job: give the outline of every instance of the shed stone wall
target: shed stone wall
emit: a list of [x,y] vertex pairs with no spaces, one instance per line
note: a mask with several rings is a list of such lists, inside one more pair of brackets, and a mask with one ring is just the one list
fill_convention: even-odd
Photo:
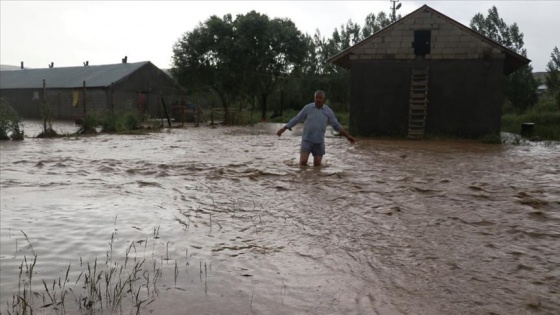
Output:
[[428,67],[429,71],[428,113],[426,123],[426,132],[434,134],[442,133],[466,137],[476,137],[500,132],[501,106],[504,100],[502,84],[503,80],[503,62],[499,60],[450,60],[442,61],[425,60],[421,61],[380,61],[376,62],[356,61],[352,62],[351,80],[350,129],[352,133],[363,136],[376,135],[407,135],[409,106],[412,68],[420,69]]
[[415,30],[431,30],[431,53],[424,56],[428,60],[456,60],[479,59],[491,59],[504,58],[501,50],[482,40],[471,33],[458,27],[428,11],[423,11],[413,18],[404,20],[393,26],[386,32],[377,35],[369,40],[365,40],[364,44],[356,48],[350,56],[350,60],[388,60],[392,59],[407,60],[415,60],[415,55],[413,46]]

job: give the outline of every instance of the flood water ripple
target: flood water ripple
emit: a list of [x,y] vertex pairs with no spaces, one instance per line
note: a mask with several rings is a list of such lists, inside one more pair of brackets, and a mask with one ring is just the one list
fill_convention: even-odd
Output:
[[279,138],[275,135],[278,124],[261,124],[251,127],[208,127],[172,129],[147,135],[104,135],[1,142],[0,207],[1,211],[0,250],[1,310],[17,290],[20,263],[35,251],[37,258],[35,290],[39,290],[41,279],[58,279],[71,264],[71,278],[74,282],[86,261],[123,260],[127,249],[137,257],[154,259],[162,271],[158,298],[142,309],[147,314],[413,314],[559,314],[560,308],[560,148],[559,144],[491,145],[465,140],[425,141],[358,139],[356,146],[329,134],[323,168],[298,167],[299,128]]

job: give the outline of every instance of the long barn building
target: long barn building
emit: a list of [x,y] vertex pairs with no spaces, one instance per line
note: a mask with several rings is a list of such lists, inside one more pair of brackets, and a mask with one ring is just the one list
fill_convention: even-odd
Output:
[[7,100],[10,104],[23,118],[32,119],[42,119],[41,109],[44,104],[48,104],[52,112],[52,119],[83,119],[87,113],[114,113],[136,111],[140,114],[152,117],[164,117],[165,111],[162,102],[162,98],[169,103],[178,103],[184,92],[180,85],[166,73],[148,61],[133,63],[128,63],[123,59],[123,63],[104,65],[87,65],[76,67],[54,67],[39,69],[25,69],[0,71],[0,96]]

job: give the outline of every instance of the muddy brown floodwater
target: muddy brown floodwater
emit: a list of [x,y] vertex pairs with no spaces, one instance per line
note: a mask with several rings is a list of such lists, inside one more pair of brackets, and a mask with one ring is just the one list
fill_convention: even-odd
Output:
[[[87,264],[103,266],[123,264],[123,259],[146,260],[143,271],[160,270],[156,294],[139,308],[142,314],[560,314],[560,145],[554,144],[492,145],[469,141],[422,141],[359,139],[355,146],[328,133],[324,168],[299,168],[298,160],[300,128],[277,137],[278,124],[261,124],[251,127],[181,128],[145,135],[104,135],[1,142],[0,186],[1,190],[1,310],[6,311],[18,289],[20,265],[37,254],[32,284],[36,305],[42,305],[43,279],[47,284],[64,277],[69,266],[67,306],[70,314],[80,312],[70,301],[78,300]],[[119,311],[128,315],[131,309],[130,303]],[[140,293],[148,296],[150,287]]]

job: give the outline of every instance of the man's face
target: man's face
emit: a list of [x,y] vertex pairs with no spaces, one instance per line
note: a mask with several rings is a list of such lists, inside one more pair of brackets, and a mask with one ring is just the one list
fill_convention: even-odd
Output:
[[325,99],[324,100],[324,95],[320,94],[316,94],[315,97],[315,103],[316,107],[321,108],[323,106]]

